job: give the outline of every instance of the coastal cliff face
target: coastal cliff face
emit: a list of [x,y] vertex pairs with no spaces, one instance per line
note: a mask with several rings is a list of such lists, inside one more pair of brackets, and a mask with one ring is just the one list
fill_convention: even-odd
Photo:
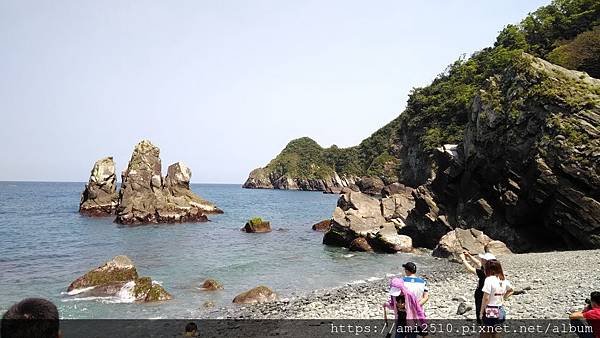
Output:
[[415,191],[416,206],[409,214],[407,225],[401,232],[412,237],[417,245],[433,247],[437,238],[450,229],[460,227],[474,227],[520,251],[558,249],[600,248],[600,81],[581,72],[569,70],[523,53],[504,73],[491,78],[475,98],[465,132],[464,141],[457,146],[448,146],[437,149],[435,178]]
[[344,164],[342,157],[347,157],[346,150],[335,147],[325,149],[320,146],[312,139],[306,137],[290,141],[282,152],[265,167],[252,170],[242,188],[261,189],[276,189],[322,191],[337,192],[342,188],[355,184],[358,178],[353,174],[356,170],[352,163]]

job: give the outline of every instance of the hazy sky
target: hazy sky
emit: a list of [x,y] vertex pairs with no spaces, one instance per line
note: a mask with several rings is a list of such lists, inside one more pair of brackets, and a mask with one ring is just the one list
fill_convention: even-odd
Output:
[[94,160],[112,154],[119,172],[125,168],[135,144],[145,137],[160,147],[164,173],[167,165],[181,159],[193,169],[192,182],[242,183],[251,169],[264,165],[292,139],[307,135],[323,145],[353,146],[402,112],[410,88],[426,85],[464,52],[468,54],[492,44],[498,31],[508,23],[518,23],[527,13],[550,1],[497,0],[493,1],[326,1],[222,1],[58,1],[0,0],[0,180],[87,181]]

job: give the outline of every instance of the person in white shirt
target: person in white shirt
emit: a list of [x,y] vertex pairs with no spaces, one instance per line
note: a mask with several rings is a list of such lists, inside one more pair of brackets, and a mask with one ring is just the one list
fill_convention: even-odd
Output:
[[[491,328],[498,326],[503,323],[506,317],[506,313],[504,309],[503,302],[511,296],[513,292],[510,282],[505,278],[502,267],[499,261],[495,260],[488,260],[485,265],[485,270],[486,278],[482,290],[484,294],[483,297],[481,311],[481,316],[484,326]],[[493,330],[487,330],[481,333],[481,337],[498,337],[500,333],[497,333]]]

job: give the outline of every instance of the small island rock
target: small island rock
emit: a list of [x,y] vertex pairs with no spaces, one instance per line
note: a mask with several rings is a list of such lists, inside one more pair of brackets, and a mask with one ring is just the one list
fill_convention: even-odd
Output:
[[264,233],[271,232],[271,229],[270,222],[266,221],[264,221],[260,218],[257,218],[259,217],[248,220],[244,227],[240,230],[247,232],[248,233]]

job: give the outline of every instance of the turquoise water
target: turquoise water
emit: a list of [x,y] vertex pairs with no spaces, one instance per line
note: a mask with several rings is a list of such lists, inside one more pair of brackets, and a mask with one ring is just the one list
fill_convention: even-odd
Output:
[[[211,215],[208,223],[147,226],[128,228],[119,227],[109,218],[87,218],[77,213],[83,183],[52,183],[0,182],[0,313],[21,298],[37,296],[55,301],[63,318],[182,318],[203,317],[202,304],[209,299],[219,306],[229,305],[236,294],[261,284],[267,285],[284,297],[290,297],[314,289],[339,286],[346,283],[371,277],[385,277],[386,273],[397,273],[402,262],[410,258],[419,262],[420,258],[405,254],[385,255],[362,253],[349,253],[346,249],[325,247],[321,242],[322,234],[311,230],[311,224],[331,216],[339,196],[310,192],[242,189],[239,185],[193,185],[192,189],[205,198],[214,202],[226,212],[222,215]],[[83,299],[63,294],[70,282],[87,271],[120,254],[128,255],[135,263],[140,275],[149,276],[158,281],[174,296],[174,300],[152,304],[117,303],[107,299]],[[247,234],[239,230],[249,217],[259,216],[271,221],[273,232],[265,234]],[[203,292],[198,288],[205,278],[215,278],[224,284],[225,290],[217,292]]]

